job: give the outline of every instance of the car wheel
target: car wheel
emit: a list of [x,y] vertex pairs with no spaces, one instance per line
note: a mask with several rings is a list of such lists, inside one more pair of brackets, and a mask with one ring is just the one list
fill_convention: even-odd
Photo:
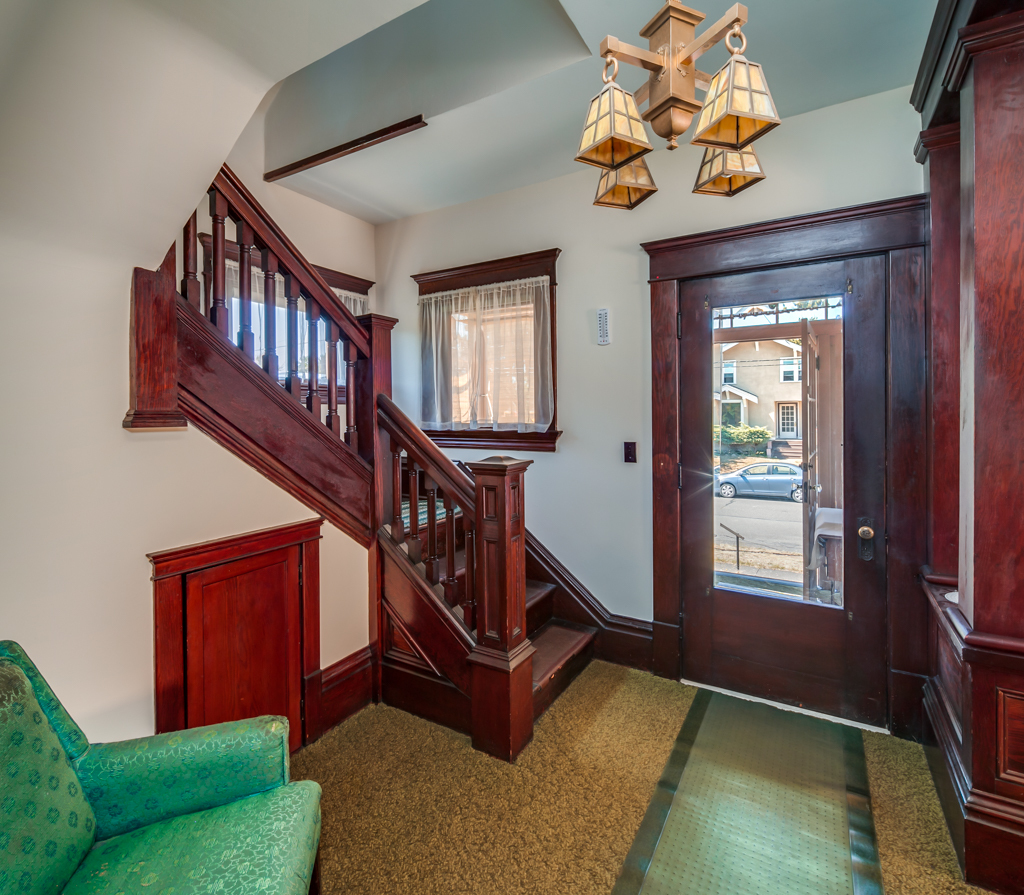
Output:
[[736,494],[736,490],[735,486],[729,483],[723,483],[720,487],[720,493],[723,498],[733,498]]
[[796,502],[803,503],[803,487],[797,487],[792,491],[791,495],[791,499]]

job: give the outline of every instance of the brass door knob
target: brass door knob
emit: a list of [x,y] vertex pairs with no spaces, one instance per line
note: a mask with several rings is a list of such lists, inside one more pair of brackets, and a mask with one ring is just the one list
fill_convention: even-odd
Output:
[[859,528],[857,533],[859,537],[865,540],[872,540],[875,536],[875,532],[873,528],[867,525],[864,525]]

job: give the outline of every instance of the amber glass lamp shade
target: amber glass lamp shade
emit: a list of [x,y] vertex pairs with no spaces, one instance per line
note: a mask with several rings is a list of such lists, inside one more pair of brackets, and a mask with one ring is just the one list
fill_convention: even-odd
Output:
[[691,142],[697,145],[735,149],[742,149],[781,123],[765,80],[762,68],[759,64],[749,62],[742,54],[735,54],[712,79]]
[[633,96],[613,81],[609,81],[601,91],[591,102],[576,160],[607,169],[615,169],[632,161],[652,150]]
[[657,189],[646,163],[642,158],[638,158],[613,170],[606,170],[601,173],[594,205],[606,207],[632,209],[651,196]]
[[741,150],[724,149],[719,147],[705,149],[704,155],[693,191],[699,194],[723,196],[732,196],[764,179],[765,175],[753,147],[747,147]]

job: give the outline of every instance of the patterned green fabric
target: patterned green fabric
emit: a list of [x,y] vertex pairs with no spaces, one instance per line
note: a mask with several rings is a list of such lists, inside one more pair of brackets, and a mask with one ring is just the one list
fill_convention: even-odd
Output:
[[53,895],[61,890],[94,842],[94,816],[60,740],[36,696],[32,682],[17,662],[0,658],[0,895]]
[[279,787],[217,808],[160,822],[102,842],[98,841],[64,891],[64,895],[128,895],[135,892],[150,895],[207,895],[257,895],[262,892],[277,895],[306,895],[320,835],[320,786],[312,781],[305,781]]
[[288,783],[289,775],[288,722],[284,717],[265,716],[121,742],[93,745],[75,765],[97,819],[97,840],[107,839],[155,822],[217,806]]
[[36,697],[60,740],[63,748],[72,762],[88,749],[88,741],[84,733],[73,720],[31,660],[19,644],[13,641],[0,641],[0,657],[11,659],[20,667],[30,681]]

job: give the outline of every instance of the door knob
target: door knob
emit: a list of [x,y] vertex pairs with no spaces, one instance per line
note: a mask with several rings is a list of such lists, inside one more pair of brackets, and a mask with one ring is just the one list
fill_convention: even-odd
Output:
[[872,561],[874,557],[874,541],[875,535],[874,520],[866,517],[862,517],[858,519],[857,533],[859,540],[859,558],[865,561]]

